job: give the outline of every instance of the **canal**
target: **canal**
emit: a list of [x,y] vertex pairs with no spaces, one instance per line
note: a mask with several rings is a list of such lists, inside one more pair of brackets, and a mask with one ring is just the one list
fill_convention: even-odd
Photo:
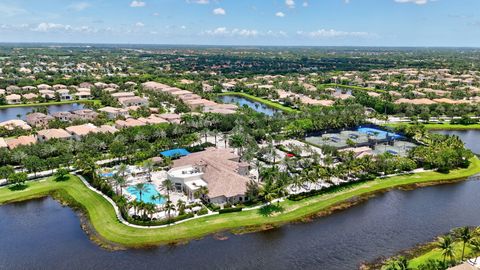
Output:
[[0,269],[165,269],[356,269],[361,262],[373,260],[381,256],[390,256],[419,243],[427,242],[455,227],[480,225],[480,195],[480,181],[472,179],[460,183],[427,187],[411,190],[393,190],[384,194],[380,194],[361,204],[308,223],[291,224],[269,231],[241,235],[223,234],[227,239],[211,236],[185,244],[174,246],[163,246],[149,249],[116,251],[107,251],[92,243],[82,230],[77,215],[70,209],[49,198],[5,205],[0,207],[0,241],[2,252],[0,252]]
[[269,116],[273,116],[275,113],[279,113],[279,111],[268,106],[262,103],[255,101],[253,101],[243,97],[239,97],[235,96],[226,95],[224,96],[219,96],[219,99],[224,103],[233,104],[237,104],[242,107],[246,106],[258,112],[265,114]]
[[[18,107],[6,108],[0,109],[0,122],[15,119],[21,119],[25,120],[26,115],[36,109],[40,108],[42,106],[29,106],[25,107]],[[83,109],[85,105],[78,103],[71,103],[73,104],[50,105],[46,106],[49,114],[62,111],[71,111]]]

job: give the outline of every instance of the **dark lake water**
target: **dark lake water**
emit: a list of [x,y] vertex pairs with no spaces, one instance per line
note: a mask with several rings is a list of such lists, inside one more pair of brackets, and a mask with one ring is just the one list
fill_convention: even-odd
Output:
[[[38,108],[40,107],[13,107],[15,108],[10,108],[0,109],[0,122],[1,122],[14,119],[18,119],[18,115],[20,115],[20,119],[25,119],[25,116],[33,110]],[[84,104],[79,104],[75,103],[73,104],[51,105],[47,106],[48,111],[50,114],[53,113],[63,111],[70,111],[79,110],[84,108]]]
[[356,269],[362,261],[369,261],[382,256],[391,256],[400,251],[430,240],[439,235],[447,232],[454,227],[480,225],[480,180],[471,180],[455,184],[427,187],[410,191],[394,190],[377,196],[356,206],[313,221],[309,223],[287,225],[274,230],[237,236],[228,234],[228,240],[220,241],[210,236],[179,246],[166,246],[145,250],[108,251],[93,244],[82,230],[77,216],[70,208],[62,206],[50,198],[0,206],[0,269],[179,269],[352,269]]
[[236,104],[243,106],[245,105],[254,110],[261,113],[271,116],[278,112],[278,111],[259,102],[253,101],[242,97],[232,96],[220,96],[219,98],[223,103]]
[[460,137],[463,141],[465,144],[465,146],[472,150],[475,154],[480,154],[480,130],[461,130],[457,131],[453,130],[445,130],[443,131],[436,131],[433,133],[437,133],[447,135],[456,135]]

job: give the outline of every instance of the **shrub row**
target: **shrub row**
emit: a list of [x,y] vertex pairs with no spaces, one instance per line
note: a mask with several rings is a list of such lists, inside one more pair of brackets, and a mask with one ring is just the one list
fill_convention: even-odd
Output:
[[351,188],[355,186],[370,180],[358,180],[360,181],[344,183],[340,185],[334,186],[333,186],[319,190],[312,190],[308,192],[304,192],[296,194],[292,194],[287,197],[289,200],[294,201],[298,201],[314,196],[332,193],[334,193]]
[[228,213],[234,212],[238,212],[242,211],[243,208],[239,207],[235,207],[237,208],[226,208],[218,210],[219,214]]
[[143,226],[156,226],[165,225],[180,221],[186,219],[194,217],[194,213],[187,213],[189,214],[180,215],[176,217],[173,217],[169,219],[153,220],[145,220],[137,219],[130,217],[127,214],[127,221],[132,224]]

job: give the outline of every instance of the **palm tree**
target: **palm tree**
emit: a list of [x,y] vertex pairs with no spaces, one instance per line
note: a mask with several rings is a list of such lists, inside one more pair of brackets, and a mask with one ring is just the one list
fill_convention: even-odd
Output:
[[152,179],[151,173],[153,169],[154,165],[154,162],[150,159],[148,159],[143,162],[142,166],[147,172],[148,183],[152,181],[151,177]]
[[113,179],[116,185],[117,193],[116,191],[117,195],[119,193],[118,191],[120,187],[120,195],[123,195],[122,187],[126,182],[125,178],[121,175],[117,173],[116,172],[113,176]]
[[126,174],[128,170],[128,166],[126,164],[122,163],[118,166],[117,171],[117,173],[124,178],[125,178]]
[[130,202],[130,206],[133,207],[134,211],[134,215],[137,215],[137,209],[139,205],[139,202],[136,200],[134,200]]
[[261,195],[267,203],[268,204],[270,204],[277,194],[276,192],[276,188],[272,181],[269,181],[262,185],[259,192],[260,197]]
[[167,200],[170,200],[170,191],[173,190],[174,185],[172,181],[169,179],[167,179],[162,182],[162,185],[165,190],[166,190],[167,194]]
[[144,193],[149,191],[149,186],[148,186],[144,183],[139,183],[135,185],[134,184],[133,188],[135,191],[139,193],[139,201],[142,201],[142,197],[143,193]]
[[170,219],[171,215],[170,217],[170,212],[173,210],[175,210],[175,207],[172,202],[173,201],[167,200],[165,204],[164,205],[164,210],[168,211],[167,212],[167,218]]
[[478,257],[477,256],[479,252],[480,254],[480,240],[478,239],[472,239],[470,243],[471,244],[471,248],[472,252],[475,256],[475,261],[474,259],[475,265]]
[[184,201],[180,199],[179,201],[178,199],[176,206],[179,212],[179,213],[183,213],[185,210],[185,205],[186,205]]
[[463,245],[462,250],[462,254],[461,259],[463,262],[465,250],[466,244],[470,242],[472,240],[473,236],[472,232],[470,228],[465,226],[454,231],[456,236],[457,237],[462,240]]
[[447,257],[451,259],[455,257],[453,242],[451,237],[449,236],[444,236],[440,238],[438,245],[438,246],[442,251],[443,260],[443,264],[445,265]]
[[208,188],[206,186],[202,186],[197,190],[195,191],[194,196],[196,198],[204,198],[209,192]]
[[150,216],[151,221],[153,218],[153,214],[155,213],[156,205],[152,203],[146,203],[144,209],[145,207],[145,212],[149,214]]

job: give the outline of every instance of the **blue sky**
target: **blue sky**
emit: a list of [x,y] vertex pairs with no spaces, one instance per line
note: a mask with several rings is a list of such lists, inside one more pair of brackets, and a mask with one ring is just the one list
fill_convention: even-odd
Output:
[[78,0],[0,0],[0,42],[58,42],[113,43],[178,44],[225,45],[254,45],[383,46],[461,46],[480,47],[480,0]]

